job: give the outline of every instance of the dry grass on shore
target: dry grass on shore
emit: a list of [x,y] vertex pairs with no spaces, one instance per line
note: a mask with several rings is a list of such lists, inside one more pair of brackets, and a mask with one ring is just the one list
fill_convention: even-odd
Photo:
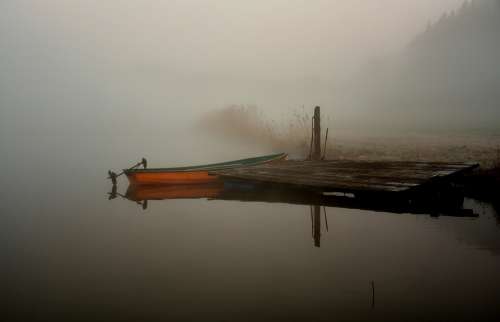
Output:
[[[327,158],[334,159],[365,160],[437,161],[448,162],[479,162],[482,167],[487,169],[500,168],[500,138],[474,135],[433,135],[404,133],[397,135],[377,136],[339,130],[329,124],[330,129],[326,152]],[[252,144],[269,151],[285,151],[295,158],[306,158],[309,154],[311,135],[311,121],[312,113],[308,113],[305,109],[297,110],[292,115],[291,120],[280,122],[268,121],[256,107],[234,105],[205,115],[198,124],[203,131],[238,144]]]

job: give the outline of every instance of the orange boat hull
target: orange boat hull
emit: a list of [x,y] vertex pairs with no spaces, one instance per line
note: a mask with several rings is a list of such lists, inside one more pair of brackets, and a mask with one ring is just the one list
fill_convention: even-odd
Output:
[[209,175],[208,171],[190,171],[188,172],[137,172],[127,173],[127,176],[131,184],[144,185],[173,184],[174,185],[191,184],[202,184],[213,183],[219,181],[218,176],[214,175]]

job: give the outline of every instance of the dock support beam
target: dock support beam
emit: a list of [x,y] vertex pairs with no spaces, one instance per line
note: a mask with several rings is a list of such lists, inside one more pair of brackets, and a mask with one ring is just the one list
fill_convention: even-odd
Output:
[[321,126],[320,111],[320,107],[316,106],[314,111],[313,124],[313,147],[312,160],[321,160]]

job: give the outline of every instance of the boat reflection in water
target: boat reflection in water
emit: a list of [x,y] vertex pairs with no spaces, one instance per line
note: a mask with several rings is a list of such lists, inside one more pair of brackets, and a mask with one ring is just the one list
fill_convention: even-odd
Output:
[[253,202],[281,203],[310,206],[310,212],[312,236],[316,248],[321,246],[322,214],[324,218],[326,231],[328,231],[328,224],[326,207],[333,207],[366,210],[403,214],[419,214],[435,216],[478,217],[471,210],[462,208],[463,203],[454,203],[437,207],[431,203],[422,203],[416,204],[405,199],[398,199],[391,195],[375,195],[368,198],[364,195],[360,198],[351,194],[337,193],[326,194],[315,191],[239,181],[218,180],[209,184],[169,185],[130,185],[124,195],[117,192],[116,185],[109,194],[109,200],[119,197],[135,202],[145,210],[148,206],[149,201],[156,201],[178,199],[199,199]]

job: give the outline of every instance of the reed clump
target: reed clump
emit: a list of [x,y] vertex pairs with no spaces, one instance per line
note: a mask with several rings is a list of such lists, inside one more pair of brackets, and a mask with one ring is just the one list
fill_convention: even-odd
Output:
[[305,157],[309,148],[310,126],[310,115],[304,111],[295,111],[292,115],[291,120],[278,122],[274,120],[264,118],[263,114],[256,106],[248,105],[232,105],[225,108],[207,113],[201,118],[198,125],[202,130],[239,144],[249,144],[256,145],[266,150],[280,151],[284,151],[297,157]]
[[[324,140],[326,128],[330,128],[326,151],[326,159],[333,159],[383,161],[425,161],[448,162],[477,162],[485,169],[500,169],[500,149],[495,149],[496,144],[500,144],[500,138],[493,139],[489,137],[417,134],[400,133],[396,135],[377,136],[372,135],[368,129],[363,132],[343,129],[341,123],[334,123],[329,120],[329,110],[322,109],[322,140]],[[255,106],[243,105],[233,105],[207,113],[199,120],[198,128],[206,132],[238,144],[247,144],[259,147],[263,150],[288,153],[295,158],[307,158],[310,150],[312,123],[312,109],[297,108],[279,121],[268,118]]]

